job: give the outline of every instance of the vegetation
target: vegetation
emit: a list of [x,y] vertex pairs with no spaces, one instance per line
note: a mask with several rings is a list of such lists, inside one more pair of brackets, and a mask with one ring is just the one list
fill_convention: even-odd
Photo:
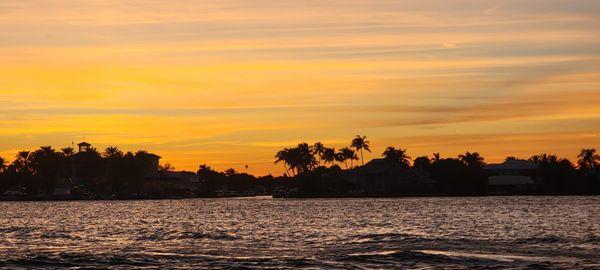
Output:
[[124,153],[116,147],[108,147],[101,153],[94,148],[76,154],[72,147],[62,148],[59,152],[50,146],[43,146],[34,151],[22,151],[18,153],[12,163],[6,164],[5,159],[1,159],[0,176],[0,194],[11,188],[16,188],[23,191],[28,196],[40,196],[52,194],[57,187],[72,187],[79,195],[92,194],[116,194],[126,197],[139,192],[141,180],[152,165],[151,154],[143,151]]
[[[294,147],[284,148],[275,154],[275,164],[281,164],[285,170],[284,175],[279,177],[267,176],[257,177],[231,169],[220,172],[202,164],[196,173],[191,173],[197,184],[194,196],[206,197],[217,196],[238,196],[262,194],[266,195],[300,197],[390,196],[436,195],[461,196],[490,194],[485,159],[477,152],[466,152],[455,157],[443,157],[437,152],[430,157],[422,156],[411,159],[406,148],[390,146],[381,153],[381,157],[364,164],[364,151],[371,152],[370,143],[365,136],[357,135],[347,147],[336,148],[327,146],[320,142],[309,144],[303,141]],[[9,190],[20,190],[30,198],[54,193],[56,188],[69,187],[73,194],[91,194],[98,198],[101,194],[111,194],[119,198],[134,198],[142,196],[145,183],[154,177],[163,178],[174,171],[174,167],[168,163],[158,166],[158,157],[143,150],[125,153],[115,146],[109,146],[101,152],[94,148],[77,153],[69,146],[58,151],[50,146],[43,146],[36,150],[19,152],[12,163],[0,157],[0,195]],[[533,180],[532,188],[524,193],[536,195],[600,194],[600,158],[595,149],[582,149],[576,162],[549,154],[534,155],[528,159],[534,169],[526,170],[525,175]],[[510,155],[505,161],[524,161]],[[362,165],[356,166],[354,161],[360,160]]]

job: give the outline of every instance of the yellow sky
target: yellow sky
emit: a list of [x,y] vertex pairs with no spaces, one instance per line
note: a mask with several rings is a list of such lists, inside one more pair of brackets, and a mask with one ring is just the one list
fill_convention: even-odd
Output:
[[573,158],[582,147],[600,148],[600,3],[596,1],[533,0],[413,1],[352,0],[306,1],[269,0],[259,1],[202,1],[34,0],[30,1],[8,0],[0,1],[0,156],[9,159],[18,151],[50,144],[58,148],[85,139],[99,148],[115,144],[126,150],[145,149],[159,154],[178,169],[194,170],[203,162],[218,169],[250,167],[251,174],[281,173],[283,168],[272,163],[276,150],[304,141],[343,147],[357,134],[368,135],[374,152],[366,157],[377,158],[386,146],[408,148],[411,157],[439,152],[448,157],[466,151],[480,151],[488,161],[498,161],[508,154],[526,157],[543,151]]

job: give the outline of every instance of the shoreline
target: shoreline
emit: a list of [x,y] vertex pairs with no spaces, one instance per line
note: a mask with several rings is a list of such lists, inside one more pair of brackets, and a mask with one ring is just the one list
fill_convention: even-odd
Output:
[[133,198],[95,199],[84,198],[78,199],[42,198],[44,199],[20,198],[0,198],[0,202],[52,202],[75,201],[149,201],[172,200],[201,199],[230,199],[253,198],[286,199],[338,199],[342,200],[347,199],[389,199],[412,198],[470,198],[493,197],[593,197],[600,196],[600,194],[562,194],[558,195],[538,194],[505,194],[501,195],[416,195],[394,196],[304,196],[284,197],[262,196],[242,196],[220,197],[165,197],[143,198]]

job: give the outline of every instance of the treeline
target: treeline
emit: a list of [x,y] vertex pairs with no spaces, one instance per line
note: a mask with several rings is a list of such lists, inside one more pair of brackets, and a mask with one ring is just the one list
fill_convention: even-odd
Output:
[[[123,152],[116,147],[108,147],[102,153],[94,148],[90,148],[83,152],[76,153],[72,147],[61,148],[59,152],[50,146],[44,146],[34,151],[22,151],[17,154],[13,162],[8,163],[6,159],[0,158],[0,194],[8,189],[19,186],[26,195],[38,195],[51,194],[56,188],[61,186],[76,187],[80,193],[96,194],[105,193],[128,196],[139,192],[141,181],[150,171],[154,170],[155,155],[142,150],[135,152]],[[172,170],[171,166],[167,163],[161,170]]]
[[237,172],[235,169],[231,168],[221,172],[217,171],[206,165],[200,165],[199,169],[197,173],[199,178],[199,192],[197,195],[201,197],[238,196],[267,195],[271,195],[273,191],[273,187],[279,183],[284,183],[287,177],[274,177],[270,175],[258,177],[245,173]]
[[[371,152],[367,137],[357,135],[348,146],[338,149],[326,146],[320,142],[310,144],[303,142],[294,147],[284,148],[275,154],[275,164],[283,164],[285,171],[284,177],[270,178],[272,190],[283,189],[293,196],[304,197],[357,196],[446,195],[455,196],[488,195],[488,182],[489,172],[485,171],[486,161],[478,152],[469,152],[453,157],[442,157],[438,152],[430,156],[420,156],[412,159],[404,148],[387,147],[381,155],[382,159],[372,161],[371,166],[355,166],[359,162],[364,165],[363,152]],[[595,149],[582,149],[576,162],[548,154],[535,155],[526,159],[536,167],[526,171],[525,175],[531,177],[535,185],[526,194],[549,195],[600,194],[600,158]],[[219,173],[213,170],[208,171],[201,169],[198,173],[205,173],[204,180],[213,183],[205,186],[205,190],[225,189],[230,187],[243,186],[247,188],[253,185],[255,177],[243,174]],[[370,169],[382,167],[393,169],[397,174],[377,172],[371,174]],[[378,173],[385,179],[370,176]],[[507,156],[506,160],[517,159]],[[231,183],[226,185],[218,183]]]
[[[443,157],[438,153],[428,156],[420,156],[413,159],[403,147],[388,147],[381,153],[381,157],[364,164],[364,152],[372,152],[366,136],[355,136],[347,147],[340,148],[328,147],[319,142],[313,144],[301,143],[294,147],[285,148],[276,153],[274,163],[283,165],[286,173],[280,177],[266,176],[258,177],[230,169],[220,172],[202,164],[197,172],[197,182],[194,186],[194,196],[204,197],[225,196],[268,195],[307,197],[316,197],[438,195],[487,195],[489,190],[488,179],[490,172],[485,169],[486,161],[478,152],[469,152],[453,157]],[[71,147],[63,148],[58,151],[48,145],[33,151],[20,151],[12,162],[0,158],[0,194],[11,188],[18,187],[27,195],[51,194],[57,187],[70,187],[73,193],[110,194],[125,198],[134,198],[141,194],[145,181],[159,177],[174,169],[168,164],[158,167],[158,156],[144,151],[124,152],[115,147],[108,147],[102,153],[93,147],[77,153]],[[575,162],[549,154],[535,155],[527,159],[534,166],[524,174],[534,181],[534,187],[526,194],[553,195],[586,194],[600,194],[600,158],[595,149],[582,149]],[[507,160],[517,158],[507,156]]]

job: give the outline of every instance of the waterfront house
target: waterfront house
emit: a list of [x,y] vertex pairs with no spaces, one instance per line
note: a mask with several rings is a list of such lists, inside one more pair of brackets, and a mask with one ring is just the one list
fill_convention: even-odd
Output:
[[352,173],[352,182],[361,190],[364,195],[388,195],[395,196],[399,195],[424,194],[433,192],[436,183],[423,171],[409,169],[406,165],[396,162],[391,162],[383,158],[379,159],[373,159],[363,166],[355,169]]
[[529,161],[520,159],[510,159],[502,163],[494,164],[489,164],[484,167],[484,170],[488,176],[488,193],[492,195],[515,194],[527,194],[534,191],[535,183],[532,177],[537,165]]

